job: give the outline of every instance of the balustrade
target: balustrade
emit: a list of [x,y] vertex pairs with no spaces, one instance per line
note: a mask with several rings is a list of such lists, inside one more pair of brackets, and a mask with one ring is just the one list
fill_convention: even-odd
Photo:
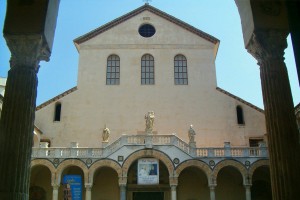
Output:
[[[172,145],[177,147],[183,151],[187,153],[192,157],[202,158],[211,157],[209,158],[228,157],[236,157],[234,158],[243,157],[268,157],[268,151],[267,147],[263,146],[257,147],[230,147],[230,145],[225,146],[222,148],[194,148],[190,147],[187,143],[182,140],[175,135],[152,135],[150,139],[151,145]],[[104,148],[63,148],[59,147],[55,148],[32,148],[32,158],[96,158],[101,158],[106,157],[110,154],[115,152],[124,146],[131,145],[141,146],[145,146],[145,135],[123,135],[118,139],[114,142]]]

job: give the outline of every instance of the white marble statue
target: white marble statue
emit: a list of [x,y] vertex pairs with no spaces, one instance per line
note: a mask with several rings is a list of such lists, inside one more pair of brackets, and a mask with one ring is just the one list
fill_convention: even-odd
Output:
[[145,116],[146,124],[146,130],[145,128],[146,133],[152,133],[153,128],[154,124],[154,117],[155,119],[154,113],[153,111],[149,111]]
[[109,138],[110,132],[109,128],[105,127],[103,130],[102,136],[103,142],[108,142]]
[[190,125],[189,132],[188,130],[189,143],[194,143],[195,141],[195,136],[196,134],[193,128],[193,125]]

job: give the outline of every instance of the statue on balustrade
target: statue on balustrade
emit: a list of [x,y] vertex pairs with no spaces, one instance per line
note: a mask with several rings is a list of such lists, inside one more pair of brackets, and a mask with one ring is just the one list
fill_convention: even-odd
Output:
[[153,129],[154,123],[154,117],[155,119],[154,113],[153,111],[149,111],[145,116],[146,124],[146,128],[145,130],[147,134],[151,134]]
[[188,130],[189,143],[195,143],[195,136],[196,134],[193,128],[193,125],[190,125],[189,132]]
[[108,142],[109,140],[110,131],[109,128],[105,127],[103,130],[102,136],[103,142]]

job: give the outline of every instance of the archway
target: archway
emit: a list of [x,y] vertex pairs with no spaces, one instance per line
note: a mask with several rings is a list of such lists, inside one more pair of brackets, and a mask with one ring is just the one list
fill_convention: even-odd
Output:
[[210,196],[209,192],[208,181],[206,174],[204,171],[194,166],[190,167],[188,167],[183,170],[180,174],[178,180],[177,192],[177,196],[179,200],[184,199],[193,199],[210,200]]
[[272,200],[271,182],[270,177],[270,170],[268,166],[259,166],[254,172],[252,178],[251,197],[252,200]]
[[147,176],[158,176],[158,183],[139,183],[138,177],[139,175],[138,168],[141,168],[141,166],[138,166],[139,160],[140,159],[136,159],[130,166],[128,171],[127,180],[127,199],[137,200],[141,199],[145,200],[146,199],[169,199],[170,197],[170,190],[169,177],[170,177],[168,168],[163,161],[157,159],[153,157],[147,157],[145,158],[141,158],[142,160],[146,159],[157,160],[158,162],[157,171],[151,175],[151,170],[154,170],[150,167],[141,169],[147,172]]
[[97,200],[116,199],[120,199],[120,190],[118,182],[118,175],[116,171],[110,167],[108,167],[104,166],[97,169],[95,171],[93,178],[92,196],[92,200]]
[[52,177],[51,172],[49,168],[45,166],[41,165],[36,165],[31,168],[30,183],[29,195],[29,199],[36,200],[41,200],[52,199],[52,194],[51,175]]
[[231,166],[224,166],[219,172],[217,177],[216,198],[216,199],[229,200],[244,200],[245,198],[245,190],[243,184],[243,177],[241,173],[235,167]]
[[[70,191],[70,185],[68,184],[64,184],[64,178],[66,178],[68,176],[80,177],[81,180],[75,180],[80,186],[77,187],[81,194],[82,200],[85,200],[85,196],[84,179],[84,173],[82,169],[80,167],[76,166],[69,166],[65,168],[64,169],[61,174],[61,183],[60,181],[61,187],[59,188],[58,197],[59,199],[63,199],[63,198],[68,196],[69,197],[72,195]],[[71,177],[70,179],[72,179]]]

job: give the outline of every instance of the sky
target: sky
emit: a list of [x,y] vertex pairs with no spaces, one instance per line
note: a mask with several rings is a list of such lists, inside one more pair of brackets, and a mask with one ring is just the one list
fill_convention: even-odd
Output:
[[[216,60],[217,86],[263,109],[263,103],[259,70],[256,60],[248,53],[244,46],[240,17],[236,6],[233,0],[152,0],[149,4],[199,29],[219,39],[220,44]],[[115,19],[145,4],[144,0],[61,0],[51,58],[49,62],[40,61],[40,68],[38,74],[39,83],[38,87],[37,106],[55,96],[77,85],[78,53],[74,45],[73,40],[78,37]],[[285,51],[285,59],[289,75],[294,103],[296,106],[300,101],[300,92],[293,52],[289,36],[288,39],[288,47]],[[6,45],[4,38],[0,36],[0,77],[7,77],[9,66],[10,53]],[[0,27],[3,27],[6,8],[6,0],[0,1]]]

